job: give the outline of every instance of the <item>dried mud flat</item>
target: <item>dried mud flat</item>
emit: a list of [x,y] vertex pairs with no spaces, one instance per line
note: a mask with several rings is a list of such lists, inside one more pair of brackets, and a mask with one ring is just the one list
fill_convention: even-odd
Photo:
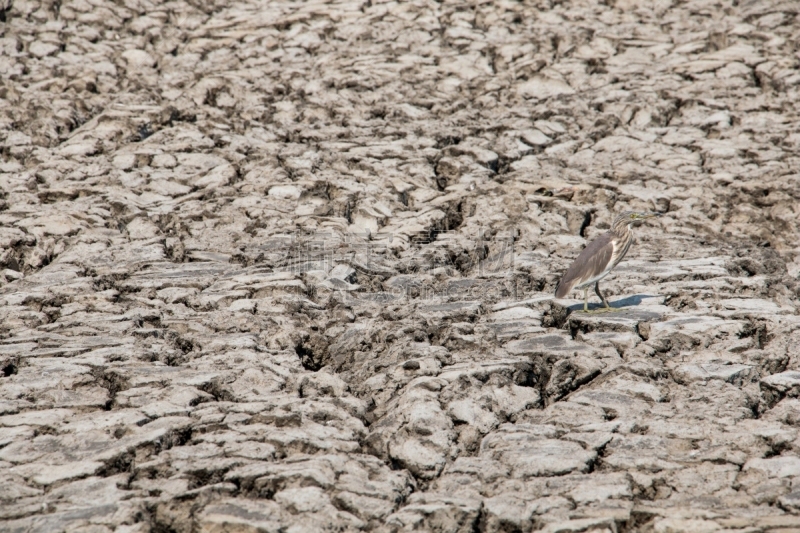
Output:
[[[17,1],[0,18],[0,530],[144,533],[352,531],[746,532],[800,530],[800,320],[798,316],[800,161],[800,4],[793,1],[426,2],[266,2],[95,0]],[[623,209],[656,210],[664,216],[638,229],[636,246],[605,284],[613,303],[628,309],[608,314],[569,313],[569,303],[545,301],[571,259]]]

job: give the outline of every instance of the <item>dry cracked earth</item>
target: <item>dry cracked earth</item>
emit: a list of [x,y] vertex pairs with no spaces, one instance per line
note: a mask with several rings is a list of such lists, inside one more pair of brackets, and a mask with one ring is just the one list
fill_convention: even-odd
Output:
[[[146,533],[367,531],[506,532],[800,532],[800,235],[800,3],[793,0],[564,0],[409,3],[185,0],[15,0],[0,12],[0,530],[10,532]],[[577,313],[579,301],[548,300],[568,263],[624,209],[659,211],[663,216],[638,228],[636,245],[604,284],[617,313]]]

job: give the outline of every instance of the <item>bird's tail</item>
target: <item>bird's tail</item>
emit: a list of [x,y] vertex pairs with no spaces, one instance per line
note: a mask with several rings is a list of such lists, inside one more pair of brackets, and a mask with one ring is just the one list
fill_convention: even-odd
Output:
[[569,284],[564,284],[560,281],[556,288],[554,295],[555,298],[563,298],[567,296],[570,292],[572,288]]

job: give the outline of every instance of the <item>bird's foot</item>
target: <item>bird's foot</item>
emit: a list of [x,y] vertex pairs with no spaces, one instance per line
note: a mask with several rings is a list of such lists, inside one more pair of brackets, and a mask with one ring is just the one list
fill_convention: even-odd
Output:
[[622,308],[602,307],[601,308],[589,310],[581,310],[581,312],[588,314],[601,314],[605,313],[622,311]]

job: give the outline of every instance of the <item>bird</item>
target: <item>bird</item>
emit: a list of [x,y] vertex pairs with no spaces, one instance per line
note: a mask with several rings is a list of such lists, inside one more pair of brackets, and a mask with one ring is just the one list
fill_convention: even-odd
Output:
[[612,223],[610,230],[591,242],[572,263],[557,285],[555,293],[555,298],[565,298],[573,289],[584,289],[584,312],[589,312],[588,305],[588,289],[594,283],[594,290],[601,300],[605,307],[604,311],[612,310],[608,302],[599,289],[599,283],[624,257],[632,244],[633,238],[631,227],[639,224],[649,218],[660,216],[660,213],[650,213],[626,211],[619,214]]

